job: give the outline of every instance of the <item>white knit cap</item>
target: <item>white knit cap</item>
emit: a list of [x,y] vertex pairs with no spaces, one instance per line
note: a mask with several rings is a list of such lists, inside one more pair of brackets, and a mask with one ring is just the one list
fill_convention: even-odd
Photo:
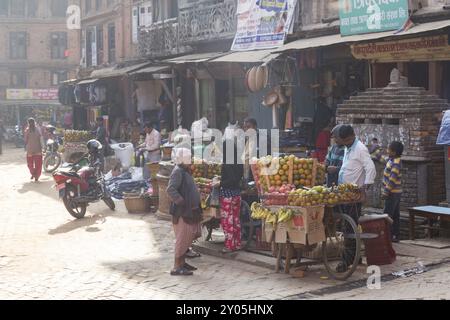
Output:
[[172,157],[175,163],[178,164],[191,164],[192,161],[191,160],[192,154],[190,149],[181,147],[182,148],[174,148],[173,151]]

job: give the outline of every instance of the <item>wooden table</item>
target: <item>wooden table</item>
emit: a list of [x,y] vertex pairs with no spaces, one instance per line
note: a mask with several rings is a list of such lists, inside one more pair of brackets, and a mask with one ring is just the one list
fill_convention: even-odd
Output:
[[[429,219],[427,228],[433,229],[432,224],[432,220],[438,218],[442,221],[450,221],[450,208],[441,207],[437,206],[419,206],[421,207],[416,207],[408,209],[409,211],[409,234],[411,240],[415,240],[415,216],[419,216],[424,217]],[[431,238],[431,232],[427,235]]]

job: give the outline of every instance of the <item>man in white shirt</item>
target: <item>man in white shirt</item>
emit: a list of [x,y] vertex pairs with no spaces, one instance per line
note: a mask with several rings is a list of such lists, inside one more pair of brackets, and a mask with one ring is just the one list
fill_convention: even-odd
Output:
[[[149,163],[159,162],[161,159],[161,152],[160,148],[161,144],[161,136],[159,132],[155,129],[154,129],[152,124],[146,123],[144,128],[146,135],[145,142],[139,146],[139,153],[147,152],[146,162]],[[144,164],[143,168],[144,175],[144,179],[148,179],[150,177],[150,173],[147,166]]]
[[[342,166],[339,172],[338,184],[355,184],[359,186],[364,193],[374,182],[376,175],[376,169],[369,152],[366,146],[356,138],[354,130],[350,125],[338,125],[333,129],[332,134],[335,139],[337,144],[341,146],[345,146],[345,151]],[[345,272],[352,263],[353,265],[355,258],[356,244],[355,240],[346,239],[344,243],[347,250],[342,262],[337,267],[337,272]],[[343,206],[343,211],[350,216],[357,224],[361,213],[362,202],[361,204]],[[363,198],[361,202],[365,200]]]
[[349,125],[341,125],[333,130],[333,135],[335,136],[337,144],[345,146],[345,152],[342,166],[339,175],[338,183],[341,184],[347,183],[356,184],[360,187],[366,189],[373,184],[376,176],[376,169],[369,152],[366,146],[356,138],[353,128]]

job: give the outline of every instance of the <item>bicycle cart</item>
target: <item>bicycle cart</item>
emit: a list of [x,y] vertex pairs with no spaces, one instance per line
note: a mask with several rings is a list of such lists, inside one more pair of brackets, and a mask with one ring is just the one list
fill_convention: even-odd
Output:
[[[361,256],[361,234],[356,223],[352,217],[342,212],[342,208],[331,207],[325,207],[323,222],[325,234],[325,240],[315,244],[309,245],[290,243],[289,240],[283,244],[276,243],[273,238],[271,242],[273,255],[277,258],[275,271],[279,272],[280,268],[284,267],[284,272],[289,273],[291,265],[291,259],[296,258],[296,266],[308,266],[321,263],[322,262],[329,275],[333,278],[339,280],[345,280],[353,274],[359,263]],[[310,260],[302,264],[301,260],[306,257]],[[314,252],[316,256],[308,255]],[[283,256],[285,261],[283,266]],[[357,204],[353,204],[356,208]]]

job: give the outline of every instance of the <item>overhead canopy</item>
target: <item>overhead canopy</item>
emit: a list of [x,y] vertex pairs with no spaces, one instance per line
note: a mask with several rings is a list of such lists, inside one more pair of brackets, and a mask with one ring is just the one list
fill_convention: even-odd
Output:
[[164,60],[164,62],[175,64],[196,63],[204,62],[217,58],[226,54],[227,53],[219,52],[212,52],[210,53],[203,53],[187,55],[175,58]]
[[129,74],[129,73],[143,68],[149,65],[151,63],[147,62],[144,62],[146,63],[142,63],[133,65],[127,67],[119,68],[117,66],[95,70],[91,73],[90,77],[93,78],[101,78],[114,77],[123,76]]
[[397,31],[391,31],[358,35],[346,36],[341,36],[340,34],[311,38],[297,40],[289,43],[273,51],[274,52],[280,53],[292,50],[298,50],[328,46],[335,44],[348,43],[378,39],[390,37],[396,37],[410,35],[430,31],[442,29],[450,26],[450,20],[445,21],[438,21],[414,25],[411,29],[395,34]]
[[271,53],[272,50],[258,50],[254,51],[240,51],[232,52],[223,56],[214,59],[209,61],[209,63],[225,62],[232,63],[259,63],[261,62],[266,63],[278,57],[281,53]]
[[151,66],[128,73],[131,75],[142,74],[151,73],[149,74],[156,73],[157,73],[169,70],[170,68],[167,66]]
[[83,80],[79,82],[77,83],[79,84],[87,84],[96,83],[94,82],[98,81],[98,79],[85,79],[87,80]]

